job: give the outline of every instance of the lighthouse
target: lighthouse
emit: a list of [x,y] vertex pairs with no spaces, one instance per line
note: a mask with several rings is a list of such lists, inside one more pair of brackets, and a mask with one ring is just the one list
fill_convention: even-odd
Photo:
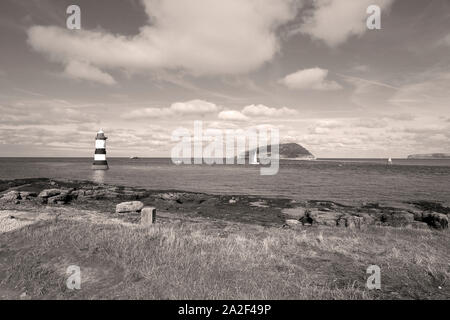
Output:
[[94,161],[92,167],[93,170],[108,170],[108,164],[106,158],[106,141],[107,137],[104,134],[103,130],[101,128],[100,130],[97,134],[95,140],[95,150]]

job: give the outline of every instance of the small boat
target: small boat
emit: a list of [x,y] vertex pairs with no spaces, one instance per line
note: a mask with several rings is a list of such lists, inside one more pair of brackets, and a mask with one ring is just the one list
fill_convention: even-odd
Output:
[[388,166],[389,165],[392,165],[393,163],[392,159],[389,157],[387,161]]
[[252,154],[252,156],[249,163],[253,165],[259,165],[260,163],[258,162],[257,155],[257,151],[254,151]]
[[140,159],[136,156],[131,156],[130,159],[135,160],[136,159]]

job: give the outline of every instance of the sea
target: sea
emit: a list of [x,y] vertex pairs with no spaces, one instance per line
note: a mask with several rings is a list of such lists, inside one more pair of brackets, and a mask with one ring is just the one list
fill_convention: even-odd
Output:
[[105,171],[91,169],[92,158],[0,158],[0,179],[5,180],[21,178],[35,178],[42,177],[56,179],[87,180],[102,183],[138,187],[157,190],[177,190],[201,192],[215,194],[252,195],[268,197],[284,197],[299,200],[327,200],[344,204],[369,203],[397,203],[415,201],[435,201],[450,206],[450,159],[423,160],[401,159],[393,159],[393,165],[387,165],[386,159],[320,159],[313,161],[281,160],[278,174],[271,176],[260,175],[260,167],[256,165],[176,165],[168,158],[108,158],[110,169]]

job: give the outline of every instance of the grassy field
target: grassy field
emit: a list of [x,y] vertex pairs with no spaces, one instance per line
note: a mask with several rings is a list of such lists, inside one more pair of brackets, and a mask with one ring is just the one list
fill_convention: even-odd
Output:
[[[11,232],[0,234],[0,297],[17,299],[24,292],[32,299],[324,299],[450,299],[450,239],[449,232],[378,227],[360,231],[343,228],[309,228],[294,230],[201,218],[188,220],[161,218],[157,224],[146,228],[124,224],[108,224],[94,223],[77,219],[62,218],[42,221]],[[80,265],[82,279],[81,290],[67,290],[66,285],[66,270],[69,265]],[[381,290],[368,290],[365,286],[367,277],[366,268],[373,263],[381,267]]]

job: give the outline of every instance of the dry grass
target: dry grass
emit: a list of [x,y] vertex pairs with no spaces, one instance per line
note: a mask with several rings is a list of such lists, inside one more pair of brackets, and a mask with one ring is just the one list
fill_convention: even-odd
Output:
[[[359,232],[341,228],[292,230],[233,223],[216,222],[207,220],[187,223],[177,222],[158,224],[148,228],[132,228],[121,225],[102,225],[79,221],[62,219],[57,222],[45,221],[0,235],[0,286],[4,291],[20,293],[25,291],[33,298],[65,299],[70,298],[102,299],[107,298],[134,299],[327,299],[430,298],[449,299],[450,253],[448,232],[383,228],[375,228]],[[69,291],[65,285],[66,269],[70,264],[82,267],[82,290]],[[365,288],[367,267],[372,264],[381,266],[382,290],[371,291]]]

